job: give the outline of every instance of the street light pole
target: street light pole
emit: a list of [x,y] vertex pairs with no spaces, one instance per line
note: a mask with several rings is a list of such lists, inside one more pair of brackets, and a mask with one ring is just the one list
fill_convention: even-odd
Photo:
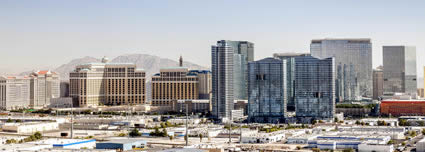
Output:
[[188,132],[188,105],[186,102],[186,134],[185,132],[186,140],[186,146],[188,146],[188,139],[189,141]]
[[73,110],[73,101],[71,101],[71,130],[70,135],[71,133],[70,137],[71,135],[71,139],[73,139],[73,117],[74,117],[73,113],[74,115]]

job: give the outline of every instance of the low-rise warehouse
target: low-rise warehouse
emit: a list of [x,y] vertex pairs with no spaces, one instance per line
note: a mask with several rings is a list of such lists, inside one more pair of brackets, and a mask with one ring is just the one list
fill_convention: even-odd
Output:
[[49,144],[53,146],[53,148],[70,149],[93,149],[96,145],[96,140],[94,139],[83,140],[81,139],[55,139],[51,138],[49,139],[33,142],[29,142],[35,144]]
[[276,131],[278,132],[266,133],[260,133],[247,136],[242,136],[242,143],[271,143],[281,141],[284,137],[285,139],[285,132],[283,131]]
[[12,132],[20,134],[31,134],[37,132],[42,132],[47,131],[58,130],[59,128],[59,124],[56,122],[27,122],[25,123],[6,123],[2,126],[2,130],[5,132]]
[[393,152],[394,150],[394,146],[392,145],[373,144],[362,144],[358,145],[358,152]]
[[96,149],[112,149],[124,151],[136,149],[142,149],[146,147],[147,143],[146,141],[138,139],[115,139],[117,140],[113,140],[104,142],[96,143]]

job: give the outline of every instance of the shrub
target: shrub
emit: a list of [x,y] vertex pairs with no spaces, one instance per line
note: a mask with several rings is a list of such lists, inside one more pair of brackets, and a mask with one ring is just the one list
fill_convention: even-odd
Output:
[[129,134],[129,136],[133,137],[140,136],[141,136],[141,133],[139,133],[139,129],[138,131],[135,127]]

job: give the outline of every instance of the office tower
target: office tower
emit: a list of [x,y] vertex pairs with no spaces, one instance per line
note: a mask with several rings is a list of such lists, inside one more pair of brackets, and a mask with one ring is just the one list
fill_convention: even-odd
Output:
[[73,97],[74,106],[86,107],[90,106],[107,105],[130,105],[145,104],[146,99],[145,90],[145,72],[141,69],[136,69],[136,64],[126,63],[106,63],[108,62],[107,58],[103,58],[101,63],[93,63],[78,65],[74,71],[70,72],[70,97]]
[[152,76],[152,105],[157,106],[172,106],[173,101],[177,100],[186,99],[198,99],[199,94],[198,93],[198,78],[196,74],[189,73],[188,68],[182,67],[173,67],[169,68],[161,68],[159,73]]
[[314,57],[308,56],[302,56],[298,57],[295,57],[295,98],[296,116],[300,118],[323,119],[333,119],[335,112],[335,60],[332,56],[332,58],[319,59]]
[[384,83],[383,74],[383,68],[384,67],[380,66],[379,67],[373,70],[373,99],[379,99],[383,94],[383,81]]
[[406,93],[412,95],[416,93],[417,86],[416,69],[416,48],[412,46],[383,46],[383,62],[384,84],[384,93]]
[[368,97],[372,97],[372,88],[373,84],[372,79],[372,45],[370,39],[319,39],[311,41],[310,49],[312,57],[323,58],[335,57],[336,79],[336,95],[337,101],[345,101],[360,100],[362,96]]
[[34,108],[42,108],[47,106],[50,105],[50,100],[53,98],[59,98],[60,96],[60,82],[59,75],[56,73],[48,70],[45,70],[41,71],[37,71],[30,74],[30,106]]
[[212,93],[213,115],[218,119],[226,118],[229,119],[231,118],[231,112],[233,109],[233,100],[247,100],[247,65],[249,61],[253,61],[254,57],[254,44],[250,42],[244,41],[234,41],[222,40],[217,42],[217,44],[212,46]]
[[30,103],[30,79],[27,77],[2,77],[4,76],[0,77],[0,109],[5,110],[10,110],[17,109],[28,108]]
[[295,78],[295,57],[300,56],[310,56],[310,54],[308,53],[274,53],[273,56],[282,60],[286,60],[286,75],[287,83],[286,81],[287,87],[287,109],[290,111],[295,111],[295,106],[294,97],[295,93],[294,89],[295,85],[294,86]]
[[273,58],[267,58],[257,61],[250,62],[248,66],[248,115],[248,119],[250,122],[269,123],[274,123],[285,122],[287,99],[286,101],[287,93],[287,89],[286,82],[287,84],[286,73],[287,75],[286,66],[286,60],[282,60]]

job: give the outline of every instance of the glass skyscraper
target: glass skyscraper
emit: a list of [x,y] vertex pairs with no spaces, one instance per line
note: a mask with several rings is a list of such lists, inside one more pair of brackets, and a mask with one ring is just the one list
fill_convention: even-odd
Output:
[[248,119],[250,122],[267,123],[274,123],[285,122],[286,110],[286,96],[287,92],[286,79],[286,60],[282,60],[273,58],[267,58],[257,61],[250,62],[248,65],[248,115]]
[[416,64],[416,48],[413,46],[383,46],[383,65],[384,87],[384,94],[391,93],[407,93],[415,96],[417,89]]
[[333,57],[331,58],[320,59],[309,56],[302,56],[298,57],[295,57],[295,98],[296,116],[305,120],[308,118],[315,119],[333,119],[335,112],[335,65],[334,67],[335,60]]
[[218,40],[216,45],[212,46],[212,95],[213,115],[218,119],[227,118],[231,118],[231,110],[233,110],[233,104],[234,100],[247,100],[247,65],[249,61],[253,61],[254,55],[254,44],[250,42],[244,41],[236,41],[223,40],[219,41]]
[[275,59],[276,58],[287,61],[286,62],[286,70],[287,96],[287,110],[291,111],[295,111],[295,104],[294,100],[295,92],[295,84],[294,86],[295,78],[295,57],[300,56],[310,56],[310,54],[308,53],[274,53],[273,55]]
[[311,55],[318,58],[326,58],[333,57],[335,58],[336,78],[336,96],[338,101],[360,100],[362,96],[367,97],[372,97],[372,51],[372,45],[370,39],[320,39],[316,40],[312,40],[310,47]]

